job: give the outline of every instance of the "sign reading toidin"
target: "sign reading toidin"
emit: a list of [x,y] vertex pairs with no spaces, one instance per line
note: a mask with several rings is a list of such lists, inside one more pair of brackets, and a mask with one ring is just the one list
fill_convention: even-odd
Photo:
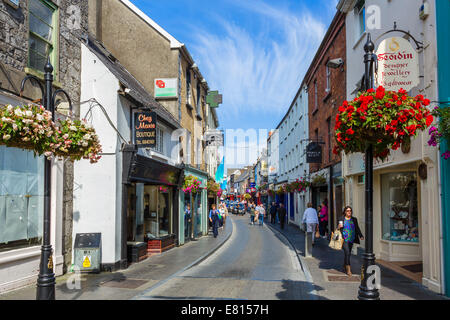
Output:
[[417,53],[408,41],[402,38],[394,38],[396,37],[383,40],[377,50],[378,64],[378,72],[376,78],[377,86],[383,86],[386,90],[393,91],[397,91],[403,88],[404,90],[408,91],[420,84],[419,71],[419,61]]
[[135,113],[134,124],[135,138],[135,142],[138,148],[156,148],[156,123],[157,117],[156,113],[152,112],[138,112],[140,113]]

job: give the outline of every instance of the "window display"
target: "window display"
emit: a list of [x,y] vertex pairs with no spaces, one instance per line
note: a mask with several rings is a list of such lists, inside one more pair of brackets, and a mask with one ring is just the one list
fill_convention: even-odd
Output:
[[35,157],[33,152],[1,146],[0,149],[0,252],[41,244],[43,224],[44,179],[44,161],[43,157]]
[[382,175],[382,186],[381,190],[382,200],[382,218],[383,232],[382,239],[392,241],[419,242],[418,217],[417,182],[417,175],[413,172],[407,172],[405,173],[392,173]]

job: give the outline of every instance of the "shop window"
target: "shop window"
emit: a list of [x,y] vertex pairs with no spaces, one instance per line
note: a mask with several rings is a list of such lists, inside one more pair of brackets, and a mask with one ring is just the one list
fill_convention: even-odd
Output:
[[44,161],[43,157],[35,157],[33,152],[26,151],[14,148],[7,148],[1,145],[0,150],[0,251],[5,251],[38,245],[40,245],[42,238],[44,202]]
[[382,221],[383,231],[382,238],[385,240],[394,241],[419,242],[418,216],[417,181],[417,173],[409,172],[406,173],[394,173],[382,175],[382,187],[381,191],[382,197]]
[[[162,237],[173,233],[172,222],[172,204],[171,200],[172,190],[167,186],[144,185],[143,194],[143,203],[144,231],[147,239],[152,239]],[[137,197],[139,201],[139,196],[137,196]]]
[[43,74],[47,58],[50,57],[51,62],[54,67],[56,66],[57,50],[57,41],[58,37],[57,28],[57,8],[51,1],[39,0],[29,0],[29,41],[28,64],[29,67]]

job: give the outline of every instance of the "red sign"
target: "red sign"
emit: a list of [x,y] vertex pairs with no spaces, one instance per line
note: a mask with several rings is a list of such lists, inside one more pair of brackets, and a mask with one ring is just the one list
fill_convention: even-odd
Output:
[[158,80],[157,79],[156,84],[159,88],[165,88],[165,82],[162,80]]

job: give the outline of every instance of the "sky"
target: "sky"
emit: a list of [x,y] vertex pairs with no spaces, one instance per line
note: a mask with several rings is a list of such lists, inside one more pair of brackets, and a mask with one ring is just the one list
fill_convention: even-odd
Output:
[[[263,142],[266,138],[263,131],[259,135],[259,129],[271,130],[276,128],[289,108],[308,68],[336,12],[337,0],[216,0],[174,0],[166,1],[144,0],[131,0],[135,5],[179,41],[185,45],[208,83],[210,90],[218,90],[223,96],[223,103],[217,110],[221,130],[232,129],[257,130],[257,139]],[[229,165],[246,165],[255,160],[257,151],[253,150],[242,164],[229,163]],[[246,148],[259,142],[248,138],[243,147],[236,141],[237,148]]]

